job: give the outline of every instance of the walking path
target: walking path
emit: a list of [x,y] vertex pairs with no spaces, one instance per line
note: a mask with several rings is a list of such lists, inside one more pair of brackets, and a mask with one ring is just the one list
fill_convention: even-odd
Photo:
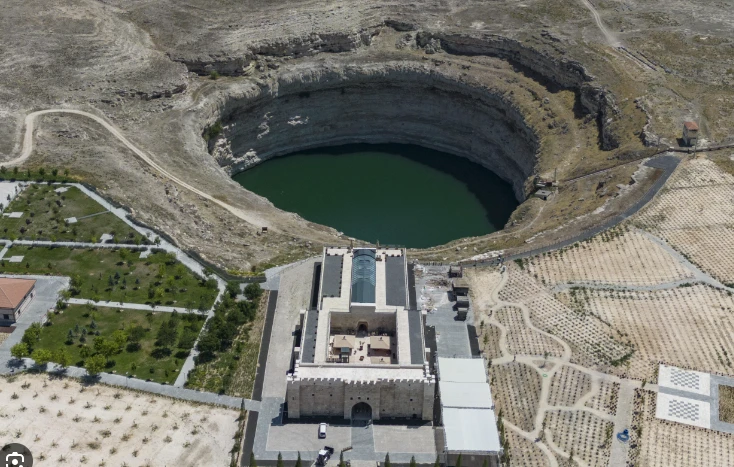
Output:
[[90,299],[69,298],[66,302],[69,304],[88,304],[101,307],[103,307],[130,309],[159,312],[174,312],[186,314],[194,314],[213,313],[211,310],[205,311],[181,307],[161,306],[134,303],[130,303],[106,301],[94,301]]
[[147,154],[132,143],[113,125],[106,120],[94,114],[82,110],[54,108],[34,112],[27,115],[25,119],[25,133],[23,141],[23,148],[20,156],[0,165],[6,167],[18,166],[26,161],[33,152],[33,142],[34,125],[37,117],[48,114],[59,113],[73,114],[86,117],[93,120],[99,124],[121,142],[144,162],[178,185],[225,209],[237,217],[253,225],[267,226],[271,229],[276,229],[267,220],[253,215],[226,203],[190,185],[167,171],[159,165]]

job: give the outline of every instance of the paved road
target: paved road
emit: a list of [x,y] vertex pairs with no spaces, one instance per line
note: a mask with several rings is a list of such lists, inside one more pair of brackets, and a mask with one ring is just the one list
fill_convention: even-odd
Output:
[[594,227],[586,230],[568,239],[549,245],[510,255],[505,258],[511,260],[535,256],[544,253],[563,248],[588,239],[621,223],[635,214],[648,204],[654,197],[673,173],[681,161],[681,158],[671,155],[664,155],[649,160],[644,164],[650,167],[662,169],[663,173],[648,191],[634,204],[621,214],[617,215]]

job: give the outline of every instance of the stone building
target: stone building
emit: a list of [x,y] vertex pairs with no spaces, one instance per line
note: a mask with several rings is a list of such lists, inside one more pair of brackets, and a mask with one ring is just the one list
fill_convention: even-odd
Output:
[[301,344],[295,350],[295,362],[287,377],[287,406],[289,418],[320,416],[342,417],[346,419],[414,418],[432,420],[436,379],[430,372],[424,339],[423,316],[419,310],[409,310],[406,250],[386,248],[325,248],[323,255],[317,295],[318,305],[313,309],[302,313]]
[[697,123],[690,121],[685,121],[683,129],[683,140],[685,145],[691,147],[695,146],[697,143],[699,127],[698,127]]
[[32,300],[35,294],[35,287],[36,281],[34,280],[7,278],[0,278],[0,323],[7,325],[15,323],[19,317],[27,307]]

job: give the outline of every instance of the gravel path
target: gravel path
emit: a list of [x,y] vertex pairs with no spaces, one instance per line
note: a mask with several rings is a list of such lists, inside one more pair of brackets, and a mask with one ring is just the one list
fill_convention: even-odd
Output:
[[[530,311],[524,303],[502,301],[499,297],[499,291],[508,283],[509,275],[505,269],[499,282],[491,292],[491,297],[495,305],[491,307],[491,314],[486,323],[495,326],[500,330],[499,345],[502,356],[491,361],[492,366],[507,364],[516,361],[532,368],[543,375],[540,398],[533,431],[527,432],[505,420],[505,425],[522,437],[533,442],[546,456],[551,466],[559,466],[557,456],[567,460],[571,454],[563,451],[553,442],[551,432],[547,429],[543,431],[543,422],[548,411],[586,411],[600,418],[614,423],[614,434],[628,427],[631,419],[634,393],[634,389],[643,386],[640,381],[626,379],[589,369],[570,362],[571,348],[565,341],[534,326],[530,318]],[[510,353],[507,344],[507,328],[496,319],[496,311],[504,307],[512,307],[521,309],[525,326],[533,331],[550,338],[559,343],[564,348],[562,357],[548,357],[544,360],[554,365],[549,369],[540,366],[536,363],[541,359],[536,355],[515,355]],[[548,400],[553,377],[565,365],[586,374],[591,378],[591,389],[572,406],[552,406]],[[584,405],[587,401],[599,394],[601,381],[620,383],[621,389],[618,395],[616,416],[612,416]],[[612,456],[609,465],[621,466],[626,464],[627,446],[617,446],[620,442],[612,435]],[[587,465],[575,456],[574,461],[580,466]],[[647,389],[654,390],[658,389],[653,385],[646,385]],[[540,441],[541,431],[544,436],[544,441]]]

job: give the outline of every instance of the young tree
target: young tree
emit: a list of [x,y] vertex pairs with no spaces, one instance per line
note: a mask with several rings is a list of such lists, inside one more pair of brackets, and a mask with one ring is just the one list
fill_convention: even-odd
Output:
[[33,346],[37,343],[40,338],[41,332],[41,327],[40,323],[34,322],[29,327],[25,332],[21,340],[23,342],[28,346],[29,351],[32,351]]
[[413,457],[412,455],[409,466],[412,467],[416,467],[417,465],[414,455]]
[[27,358],[30,354],[29,349],[27,343],[21,342],[11,347],[10,351],[12,356],[17,359]]
[[83,345],[80,349],[80,356],[82,359],[86,359],[90,357],[93,353],[91,348],[86,345]]
[[440,459],[438,454],[437,453],[436,459],[434,465],[434,467],[440,467],[441,463],[440,465]]
[[296,460],[295,467],[302,467],[302,462],[301,458],[300,451],[298,451],[297,462]]
[[339,467],[346,467],[346,465],[344,461],[343,450],[340,454]]
[[263,291],[258,283],[249,283],[245,288],[244,293],[247,299],[254,301],[259,299],[263,292]]
[[254,452],[251,452],[250,458],[249,467],[257,467],[256,458],[255,460]]
[[84,367],[87,371],[89,375],[94,376],[100,373],[105,368],[106,360],[104,356],[100,354],[94,355],[86,359],[84,363]]
[[236,281],[228,281],[227,284],[226,288],[226,292],[229,296],[229,297],[234,299],[240,292],[240,287],[238,282]]
[[71,356],[69,352],[65,349],[59,349],[53,352],[52,361],[56,363],[63,368],[68,366],[71,362]]
[[52,358],[52,352],[46,349],[35,349],[31,355],[36,364],[40,366],[45,366],[49,362],[50,362]]
[[462,455],[461,452],[457,458],[456,462],[455,467],[461,467],[462,461]]
[[390,459],[389,454],[390,453],[386,453],[384,464],[385,467],[391,467]]
[[278,454],[276,467],[284,467],[282,455],[280,452]]

